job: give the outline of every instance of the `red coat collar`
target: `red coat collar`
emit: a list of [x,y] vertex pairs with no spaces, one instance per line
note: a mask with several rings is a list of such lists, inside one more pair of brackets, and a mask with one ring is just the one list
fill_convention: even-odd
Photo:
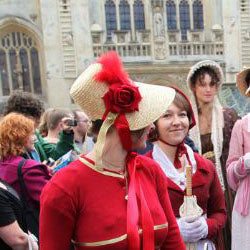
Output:
[[[208,160],[204,158],[197,153],[194,153],[195,158],[197,165],[197,169],[195,173],[192,178],[192,187],[195,188],[199,187],[206,184],[207,180],[207,175],[208,177],[209,172],[211,172],[209,165],[212,165],[212,163]],[[170,179],[168,177],[168,188],[185,194],[186,190],[187,189],[183,190]]]
[[[195,173],[192,178],[193,189],[194,188],[204,185],[206,182],[207,176],[211,170],[210,171],[210,167],[212,164],[210,161],[204,158],[197,153],[194,153],[194,155],[197,165],[197,169]],[[184,192],[181,188],[170,179],[167,176],[168,182],[168,188],[171,189],[175,190],[184,194],[186,191],[185,189]],[[145,155],[151,158],[153,158],[152,155],[152,151],[150,151],[145,154]]]

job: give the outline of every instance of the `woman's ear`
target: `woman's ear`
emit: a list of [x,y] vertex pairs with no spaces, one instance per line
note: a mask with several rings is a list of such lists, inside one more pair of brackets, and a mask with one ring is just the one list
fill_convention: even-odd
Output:
[[157,141],[159,138],[159,136],[157,126],[157,121],[155,122],[154,123],[155,126],[154,129],[151,130],[148,137],[148,140],[151,142]]

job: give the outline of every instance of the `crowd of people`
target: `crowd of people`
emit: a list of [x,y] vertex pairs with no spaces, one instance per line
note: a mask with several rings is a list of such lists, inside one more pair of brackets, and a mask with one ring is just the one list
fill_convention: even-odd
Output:
[[[179,250],[185,249],[200,250],[237,250],[250,248],[250,205],[250,145],[247,140],[250,136],[250,115],[240,118],[234,109],[222,106],[219,101],[218,93],[224,80],[222,68],[216,62],[208,60],[199,62],[190,69],[187,78],[187,85],[190,92],[188,96],[177,88],[147,84],[132,81],[124,70],[121,60],[115,52],[111,51],[103,55],[80,75],[72,85],[70,95],[80,109],[50,108],[45,110],[42,102],[32,94],[21,91],[13,91],[6,104],[0,123],[0,249],[30,249],[53,250],[86,249],[127,249],[140,250],[166,249]],[[246,97],[250,97],[250,69],[245,69],[237,75],[237,86],[240,93]]]

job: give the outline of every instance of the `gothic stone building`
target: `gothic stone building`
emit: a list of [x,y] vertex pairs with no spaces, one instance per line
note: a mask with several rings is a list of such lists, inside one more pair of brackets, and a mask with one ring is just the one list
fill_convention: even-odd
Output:
[[202,0],[42,0],[1,0],[0,5],[0,99],[6,99],[14,89],[18,88],[35,93],[50,106],[57,107],[74,107],[75,105],[69,97],[69,89],[75,78],[92,62],[102,53],[109,50],[116,50],[123,59],[126,69],[130,74],[132,79],[143,82],[164,85],[175,85],[187,93],[186,82],[186,76],[190,66],[200,60],[211,59],[221,64],[225,74],[225,83],[220,92],[220,97],[223,104],[233,106],[242,114],[250,111],[250,105],[244,98],[240,96],[235,87],[235,75],[245,66],[250,67],[250,0],[212,0],[208,1]]

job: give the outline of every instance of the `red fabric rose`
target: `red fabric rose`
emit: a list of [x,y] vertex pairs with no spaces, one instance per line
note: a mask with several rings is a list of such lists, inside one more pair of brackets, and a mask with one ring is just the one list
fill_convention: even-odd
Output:
[[139,109],[138,105],[141,100],[141,96],[138,87],[131,85],[123,84],[123,85],[116,83],[118,84],[113,84],[109,87],[109,91],[103,97],[106,108],[106,110],[115,113],[121,113],[121,112],[125,113],[129,113],[134,111],[138,111]]

